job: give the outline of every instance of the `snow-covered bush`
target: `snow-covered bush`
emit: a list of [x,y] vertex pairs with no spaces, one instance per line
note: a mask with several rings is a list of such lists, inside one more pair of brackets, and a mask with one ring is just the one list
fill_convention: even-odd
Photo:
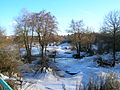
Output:
[[94,58],[94,62],[97,62],[98,65],[103,67],[107,66],[111,66],[112,68],[113,64],[113,60],[114,59],[110,58],[110,55],[108,59],[107,56],[108,55],[103,55],[105,56],[96,56],[98,57]]
[[38,64],[38,68],[35,73],[35,74],[39,74],[40,73],[45,72],[49,69],[50,65],[49,65],[51,62],[53,60],[45,57],[41,60],[40,61]]

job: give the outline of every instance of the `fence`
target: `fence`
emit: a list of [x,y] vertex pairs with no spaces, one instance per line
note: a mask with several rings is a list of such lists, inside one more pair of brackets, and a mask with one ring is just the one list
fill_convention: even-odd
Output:
[[3,90],[13,90],[1,77],[0,79],[0,85],[2,89]]

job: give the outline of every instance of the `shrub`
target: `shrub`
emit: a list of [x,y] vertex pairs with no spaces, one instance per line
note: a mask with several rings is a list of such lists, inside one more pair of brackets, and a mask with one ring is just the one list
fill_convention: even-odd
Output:
[[17,61],[18,58],[14,51],[7,50],[5,49],[1,49],[0,52],[0,73],[5,73],[10,77],[14,76],[14,74],[19,73],[21,72],[19,70],[18,67],[20,63],[18,59]]
[[81,56],[78,54],[73,54],[72,57],[76,59],[80,59],[86,56]]

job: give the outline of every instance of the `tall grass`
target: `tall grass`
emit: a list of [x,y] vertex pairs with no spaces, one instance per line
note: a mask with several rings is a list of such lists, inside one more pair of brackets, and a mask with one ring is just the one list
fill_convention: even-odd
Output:
[[[90,77],[89,82],[87,84],[83,83],[78,85],[77,83],[75,88],[77,89],[75,90],[120,90],[120,79],[116,73],[112,72],[111,72],[103,76],[101,76],[96,78]],[[67,90],[67,88],[65,88],[65,84],[63,90]]]

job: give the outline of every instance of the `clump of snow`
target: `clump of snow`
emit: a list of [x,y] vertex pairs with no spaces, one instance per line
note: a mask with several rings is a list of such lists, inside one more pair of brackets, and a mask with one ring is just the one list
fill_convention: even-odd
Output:
[[110,54],[105,54],[101,55],[102,59],[107,60],[111,60],[112,59],[112,55]]
[[97,45],[92,45],[92,49],[94,50],[98,50],[98,49]]
[[5,80],[8,79],[9,79],[9,77],[4,75],[1,73],[0,72],[0,77]]
[[40,49],[36,47],[32,47],[32,55],[38,55],[40,53]]

